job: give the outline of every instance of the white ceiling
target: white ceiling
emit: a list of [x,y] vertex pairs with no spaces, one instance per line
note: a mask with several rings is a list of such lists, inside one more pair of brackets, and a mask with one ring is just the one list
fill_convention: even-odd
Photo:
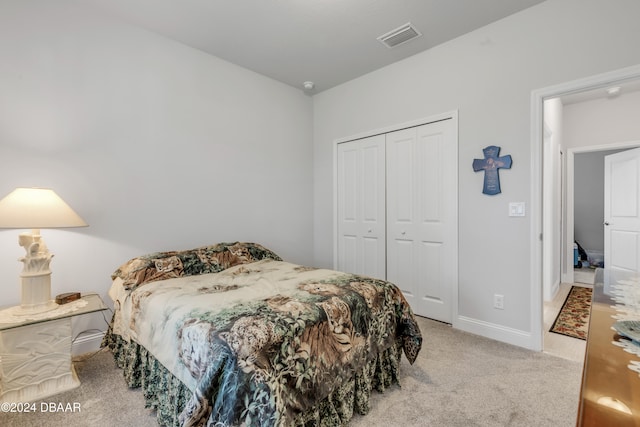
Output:
[[[306,81],[314,81],[317,93],[440,44],[539,3],[544,0],[94,0],[81,0],[82,4],[89,4],[138,26],[145,28],[261,74],[298,88]],[[412,24],[424,35],[392,49],[386,47],[376,38],[408,22]]]

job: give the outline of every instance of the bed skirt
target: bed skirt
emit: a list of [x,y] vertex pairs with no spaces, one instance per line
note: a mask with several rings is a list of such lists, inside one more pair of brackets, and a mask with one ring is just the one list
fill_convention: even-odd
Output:
[[[171,427],[183,426],[180,416],[185,407],[194,405],[193,392],[163,366],[142,346],[132,341],[128,342],[118,335],[114,334],[109,330],[105,336],[102,345],[107,346],[112,350],[117,367],[123,370],[123,374],[129,388],[141,388],[148,408],[155,409],[159,425]],[[402,353],[402,344],[398,341],[395,345],[381,352],[341,386],[314,406],[303,412],[296,415],[286,426],[346,426],[354,413],[363,414],[368,413],[370,396],[373,389],[382,392],[393,383],[399,385],[399,366]],[[203,413],[198,425],[207,426],[208,414]]]

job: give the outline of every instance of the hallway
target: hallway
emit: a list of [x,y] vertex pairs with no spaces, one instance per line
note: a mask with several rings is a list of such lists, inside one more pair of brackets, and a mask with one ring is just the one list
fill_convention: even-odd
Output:
[[543,326],[544,330],[543,347],[545,353],[557,356],[566,359],[583,363],[586,347],[586,341],[555,333],[549,332],[551,327],[564,303],[569,292],[572,286],[578,286],[593,287],[595,270],[589,269],[576,269],[574,272],[574,279],[576,283],[571,284],[567,283],[562,283],[558,292],[553,301],[544,303],[544,321]]

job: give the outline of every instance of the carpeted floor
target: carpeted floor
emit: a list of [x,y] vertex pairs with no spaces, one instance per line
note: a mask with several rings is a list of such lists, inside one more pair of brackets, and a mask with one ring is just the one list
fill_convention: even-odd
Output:
[[557,333],[584,340],[587,338],[592,296],[592,289],[579,286],[573,286],[570,291],[555,321],[549,332]]
[[[401,387],[393,386],[382,394],[373,391],[370,413],[365,416],[355,415],[350,425],[354,427],[401,426],[407,427],[416,426],[451,427],[543,426],[566,427],[575,425],[582,368],[581,364],[541,353],[531,351],[452,329],[450,326],[423,318],[418,318],[424,339],[423,348],[415,364],[410,366],[404,358],[401,370]],[[110,352],[102,352],[75,365],[82,383],[77,389],[35,403],[38,410],[34,413],[12,414],[0,413],[0,426],[23,427],[82,427],[93,426],[106,427],[157,426],[153,412],[145,409],[141,391],[126,388],[120,369],[115,368]],[[79,403],[81,412],[69,413],[40,412],[42,402],[58,402],[64,405]]]

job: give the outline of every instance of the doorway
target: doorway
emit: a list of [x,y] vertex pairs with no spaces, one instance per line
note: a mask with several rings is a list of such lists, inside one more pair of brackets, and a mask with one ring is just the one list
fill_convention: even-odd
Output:
[[[608,260],[604,259],[604,198],[605,194],[604,185],[604,158],[608,155],[628,150],[640,146],[640,142],[636,141],[614,143],[592,147],[581,147],[568,150],[568,159],[567,202],[569,206],[565,229],[563,233],[567,242],[578,241],[588,254],[591,267],[599,264],[601,254],[605,267]],[[569,245],[564,247],[565,259],[568,259],[562,281],[566,283],[582,282],[576,275],[583,269],[573,270],[570,256],[573,250]]]
[[[566,359],[583,362],[586,343],[581,340],[549,332],[568,294],[574,286],[592,288],[594,284],[595,266],[602,266],[599,262],[610,263],[605,257],[604,242],[605,227],[603,223],[605,217],[605,157],[612,154],[627,151],[633,146],[637,146],[638,142],[628,143],[614,143],[600,146],[571,148],[567,150],[566,184],[563,188],[560,205],[565,207],[561,211],[566,212],[557,242],[545,242],[545,261],[557,263],[561,260],[562,266],[558,269],[554,270],[559,277],[553,283],[558,283],[550,296],[547,295],[548,283],[544,283],[545,292],[543,304],[543,351]],[[573,241],[578,241],[588,255],[588,261],[579,262],[579,268],[574,268]],[[546,250],[550,245],[553,250],[560,246],[559,251],[555,250],[551,256]],[[555,260],[551,259],[558,254],[564,255]]]
[[[546,200],[547,195],[543,193],[543,171],[544,163],[543,159],[544,129],[544,101],[549,99],[576,95],[589,92],[596,89],[604,90],[607,86],[632,82],[640,82],[640,65],[543,89],[532,91],[532,124],[531,131],[532,189],[531,194],[532,216],[531,239],[532,245],[531,270],[531,287],[532,349],[539,351],[543,350],[543,273],[547,254],[544,249],[542,232],[545,228],[545,210],[554,205],[552,200]],[[563,205],[567,211],[569,204],[563,201]],[[565,245],[568,245],[569,239],[565,239]],[[570,177],[568,169],[566,178]],[[566,165],[569,166],[569,158]],[[566,216],[570,217],[568,211]]]

